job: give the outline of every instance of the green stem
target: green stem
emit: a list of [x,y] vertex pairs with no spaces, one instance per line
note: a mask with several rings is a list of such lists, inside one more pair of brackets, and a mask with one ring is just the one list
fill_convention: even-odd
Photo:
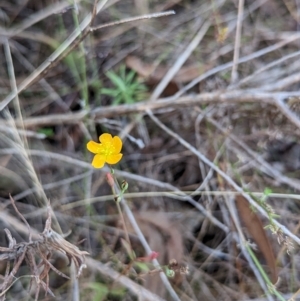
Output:
[[[127,242],[130,247],[130,248],[132,252],[132,248],[131,243],[129,238],[128,229],[127,229],[124,217],[121,206],[120,205],[120,201],[118,200],[119,194],[121,191],[119,184],[114,174],[114,172],[112,168],[111,171],[111,175],[113,176],[114,180],[115,187],[112,187],[112,192],[115,198],[118,211],[119,215],[120,215],[123,226],[124,231],[125,233],[125,237]],[[117,191],[119,193],[116,193],[116,189]]]
[[277,291],[275,287],[272,283],[262,267],[260,263],[257,259],[257,258],[250,247],[246,244],[245,246],[247,250],[255,264],[261,274],[267,285],[269,289],[271,288],[273,289],[269,292],[271,293],[278,297],[280,300],[285,301],[285,300],[281,294]]

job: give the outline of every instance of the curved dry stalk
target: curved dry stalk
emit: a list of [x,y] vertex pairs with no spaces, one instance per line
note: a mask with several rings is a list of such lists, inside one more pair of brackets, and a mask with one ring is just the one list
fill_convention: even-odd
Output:
[[[16,94],[15,98],[14,99],[14,108],[16,112],[18,118],[21,122],[22,124],[22,114],[20,105],[19,101],[19,97],[17,91],[17,87],[15,75],[13,62],[9,44],[8,39],[4,39],[4,50],[7,63],[9,79],[10,79],[10,83],[12,91],[12,92]],[[23,123],[22,126],[23,128]]]

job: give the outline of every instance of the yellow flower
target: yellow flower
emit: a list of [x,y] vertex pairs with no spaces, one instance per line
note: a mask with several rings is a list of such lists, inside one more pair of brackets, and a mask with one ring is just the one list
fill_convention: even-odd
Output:
[[94,158],[92,162],[92,166],[96,168],[101,168],[103,167],[105,163],[111,164],[115,164],[119,162],[121,159],[123,155],[120,153],[122,148],[122,140],[117,136],[112,137],[111,134],[105,133],[99,137],[100,144],[93,141],[89,141],[87,144],[87,149],[91,152],[95,154]]

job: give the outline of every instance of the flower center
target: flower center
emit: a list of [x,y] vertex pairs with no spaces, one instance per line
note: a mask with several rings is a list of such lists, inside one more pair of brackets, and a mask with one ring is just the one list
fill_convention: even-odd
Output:
[[113,144],[109,143],[110,144],[105,145],[105,149],[104,154],[106,157],[112,155],[114,152],[115,148]]

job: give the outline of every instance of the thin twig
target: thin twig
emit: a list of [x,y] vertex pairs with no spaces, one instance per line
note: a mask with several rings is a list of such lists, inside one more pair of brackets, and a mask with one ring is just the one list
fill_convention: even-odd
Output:
[[[186,201],[186,196],[192,196],[190,197],[199,196],[219,196],[217,197],[226,196],[230,196],[234,197],[242,194],[235,191],[219,191],[203,190],[183,191],[186,195],[184,196],[182,191],[168,190],[170,191],[146,191],[130,193],[124,193],[124,198],[132,198],[143,199],[147,197],[166,197],[182,201]],[[101,202],[114,200],[114,195],[105,195],[101,196],[95,197],[88,199],[84,199],[72,202],[61,206],[61,210],[64,211],[72,209],[81,206],[85,205],[87,203],[91,204]],[[295,200],[300,201],[300,194],[270,193],[268,196],[271,198],[287,199],[287,198]],[[248,192],[253,196],[260,198],[265,196],[264,192]],[[42,210],[37,212],[38,214],[46,210]],[[26,214],[27,218],[31,216],[31,214]]]
[[177,60],[176,61],[168,71],[154,90],[151,95],[150,100],[156,100],[161,94],[166,87],[175,75],[180,69],[186,61],[187,60],[203,38],[209,28],[211,24],[211,22],[210,21],[206,21],[201,27],[200,29],[192,40],[189,44],[185,49],[182,54],[179,55]]
[[138,21],[142,20],[155,18],[167,16],[175,14],[175,11],[172,10],[164,12],[156,13],[145,15],[134,17],[127,18],[119,21],[116,21],[93,27],[88,30],[91,32],[109,27],[119,25],[126,23]]
[[[88,170],[87,172],[82,173],[75,176],[63,179],[56,182],[45,184],[42,185],[43,190],[49,190],[62,186],[66,186],[74,182],[82,179],[87,178],[92,176],[92,170]],[[14,194],[14,199],[17,200],[19,200],[33,193],[38,191],[39,190],[35,187],[28,189],[21,192],[15,195]],[[32,213],[35,214],[35,212]]]
[[9,193],[9,195],[10,199],[13,206],[15,210],[21,219],[22,219],[26,226],[28,230],[29,236],[29,242],[32,242],[32,235],[31,228],[27,221],[24,217],[19,211],[15,203],[15,201]]
[[240,87],[244,85],[250,81],[254,79],[260,74],[265,71],[266,71],[271,68],[283,63],[284,62],[292,58],[294,58],[300,55],[300,51],[297,51],[283,57],[270,63],[265,65],[259,69],[255,70],[253,73],[239,81],[234,87],[236,88]]
[[255,90],[258,90],[262,92],[269,91],[274,91],[272,92],[279,91],[280,91],[292,85],[300,82],[300,72],[298,72],[296,73],[291,75],[283,78],[283,79],[275,81],[274,83],[263,85],[255,88]]

